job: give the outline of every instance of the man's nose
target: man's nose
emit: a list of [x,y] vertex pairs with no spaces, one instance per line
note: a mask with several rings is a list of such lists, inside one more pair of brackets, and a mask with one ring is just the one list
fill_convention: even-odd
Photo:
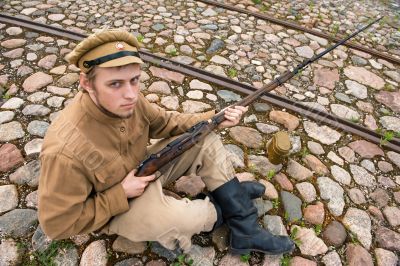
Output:
[[137,86],[130,84],[129,83],[124,91],[124,97],[130,99],[134,99],[136,98],[138,93],[138,89]]

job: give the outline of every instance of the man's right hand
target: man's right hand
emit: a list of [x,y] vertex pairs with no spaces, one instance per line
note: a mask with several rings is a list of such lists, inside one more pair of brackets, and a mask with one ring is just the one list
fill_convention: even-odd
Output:
[[121,184],[124,190],[127,197],[127,198],[131,198],[140,196],[144,191],[150,181],[154,180],[156,177],[154,174],[149,176],[145,176],[139,177],[135,176],[135,173],[138,171],[135,169],[128,173],[128,175],[122,180]]

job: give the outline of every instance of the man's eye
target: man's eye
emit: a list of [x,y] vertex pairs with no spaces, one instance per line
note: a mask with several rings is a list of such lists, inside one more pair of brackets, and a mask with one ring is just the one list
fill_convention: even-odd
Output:
[[132,79],[131,80],[132,85],[133,84],[137,84],[139,80],[139,78],[134,78]]
[[120,87],[121,83],[119,82],[113,82],[110,84],[110,88],[111,87],[115,88]]

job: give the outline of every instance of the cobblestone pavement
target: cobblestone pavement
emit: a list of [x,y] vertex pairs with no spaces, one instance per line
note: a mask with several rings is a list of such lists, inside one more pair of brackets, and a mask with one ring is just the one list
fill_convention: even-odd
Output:
[[[276,234],[288,234],[296,240],[297,247],[293,254],[284,256],[266,256],[253,252],[249,258],[231,256],[226,250],[227,229],[223,227],[212,233],[195,236],[190,254],[183,255],[165,250],[156,243],[133,243],[121,238],[93,234],[77,236],[67,241],[49,241],[37,224],[37,185],[40,166],[38,160],[42,140],[49,125],[77,92],[78,70],[62,59],[77,44],[72,41],[32,32],[23,28],[0,24],[0,30],[0,197],[0,265],[44,265],[49,257],[58,265],[165,265],[193,258],[195,265],[280,265],[397,265],[400,251],[400,155],[357,137],[262,102],[252,105],[241,126],[220,132],[241,180],[257,180],[268,187],[264,197],[255,201],[262,225]],[[260,87],[290,67],[328,47],[330,43],[324,39],[280,26],[246,15],[192,1],[4,1],[0,3],[2,13],[14,15],[88,34],[103,27],[123,27],[133,32],[147,49],[155,53]],[[399,100],[400,66],[345,47],[339,47],[278,89],[275,93],[339,116],[385,134],[384,143],[400,133]],[[351,1],[281,1],[277,2],[226,1],[319,29],[334,34],[349,33],[368,18],[385,14],[387,19],[364,34],[356,41],[396,56],[400,56],[399,5],[392,1],[363,1],[342,5]],[[142,75],[142,90],[149,100],[169,110],[184,112],[199,112],[228,105],[244,96],[224,88],[207,84],[192,77],[170,72],[153,65],[145,64]],[[266,157],[265,145],[275,131],[290,130],[293,147],[289,161],[282,165],[272,165]],[[199,178],[181,178],[172,189],[181,196],[194,196],[205,187]]]

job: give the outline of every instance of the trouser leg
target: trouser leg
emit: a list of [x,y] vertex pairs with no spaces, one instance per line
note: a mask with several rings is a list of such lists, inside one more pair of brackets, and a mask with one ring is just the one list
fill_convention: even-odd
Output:
[[[115,233],[123,236],[133,241],[157,241],[167,248],[173,249],[177,241],[183,249],[187,250],[190,248],[192,235],[205,231],[210,231],[217,219],[216,211],[214,206],[208,199],[191,201],[187,199],[178,200],[166,195],[162,192],[162,186],[172,182],[184,174],[196,174],[202,177],[208,189],[213,190],[231,179],[234,175],[234,171],[232,166],[226,157],[226,152],[222,144],[217,135],[211,133],[200,143],[166,166],[161,169],[162,175],[159,180],[150,184],[141,196],[130,200],[130,207],[129,211],[117,216],[110,222],[109,229],[109,233]],[[157,143],[148,149],[150,153],[158,150],[171,141],[170,140]]]

